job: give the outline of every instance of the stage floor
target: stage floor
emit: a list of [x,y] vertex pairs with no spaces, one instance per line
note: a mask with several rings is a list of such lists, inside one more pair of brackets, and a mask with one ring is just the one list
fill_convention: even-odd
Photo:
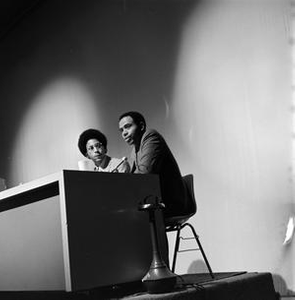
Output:
[[140,283],[135,283],[118,286],[73,293],[59,292],[0,292],[0,300],[90,300],[113,299],[136,300],[153,300],[157,299],[190,300],[265,300],[279,300],[275,292],[273,283],[271,273],[241,272],[232,272],[230,273],[214,273],[215,278],[213,280],[209,274],[190,274],[180,275],[177,279],[177,286],[172,292],[159,294],[150,294],[144,291],[144,286]]
[[128,300],[143,300],[166,299],[170,299],[177,300],[175,299],[192,300],[190,299],[205,300],[277,300],[278,298],[275,292],[271,274],[269,273],[258,273],[236,272],[231,273],[214,273],[215,278],[213,280],[209,274],[190,274],[182,275],[178,280],[178,284],[176,290],[173,292],[159,295],[157,294],[139,293],[136,295],[131,295],[122,299]]

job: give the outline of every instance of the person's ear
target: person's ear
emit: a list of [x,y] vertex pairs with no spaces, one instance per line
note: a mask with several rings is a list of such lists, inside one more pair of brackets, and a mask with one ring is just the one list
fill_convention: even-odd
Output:
[[145,126],[143,122],[140,122],[140,129],[141,131],[145,131]]

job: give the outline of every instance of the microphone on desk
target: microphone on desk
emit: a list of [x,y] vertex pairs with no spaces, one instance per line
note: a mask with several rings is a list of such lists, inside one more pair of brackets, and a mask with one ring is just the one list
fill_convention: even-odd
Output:
[[119,172],[118,171],[118,167],[124,163],[126,160],[127,162],[127,158],[125,157],[123,157],[120,162],[116,167],[117,168],[113,169],[111,173]]

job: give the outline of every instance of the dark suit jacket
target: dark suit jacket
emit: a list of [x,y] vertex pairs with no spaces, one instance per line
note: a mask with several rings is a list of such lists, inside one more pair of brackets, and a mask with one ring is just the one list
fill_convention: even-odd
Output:
[[156,130],[149,129],[142,135],[140,146],[138,151],[136,154],[134,147],[131,154],[131,172],[144,174],[149,173],[159,175],[161,187],[162,197],[166,207],[164,211],[164,216],[167,217],[178,215],[183,211],[185,211],[185,204],[184,199],[185,192],[182,177],[177,163],[173,155],[164,139]]

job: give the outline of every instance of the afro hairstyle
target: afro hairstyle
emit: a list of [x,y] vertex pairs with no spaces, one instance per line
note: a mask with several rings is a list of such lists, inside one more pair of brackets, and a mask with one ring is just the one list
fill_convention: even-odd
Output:
[[86,157],[87,155],[87,151],[86,146],[87,142],[91,139],[97,139],[106,149],[107,147],[107,139],[105,135],[101,132],[99,130],[93,129],[88,129],[81,133],[80,137],[79,135],[78,143],[78,147],[81,153]]

